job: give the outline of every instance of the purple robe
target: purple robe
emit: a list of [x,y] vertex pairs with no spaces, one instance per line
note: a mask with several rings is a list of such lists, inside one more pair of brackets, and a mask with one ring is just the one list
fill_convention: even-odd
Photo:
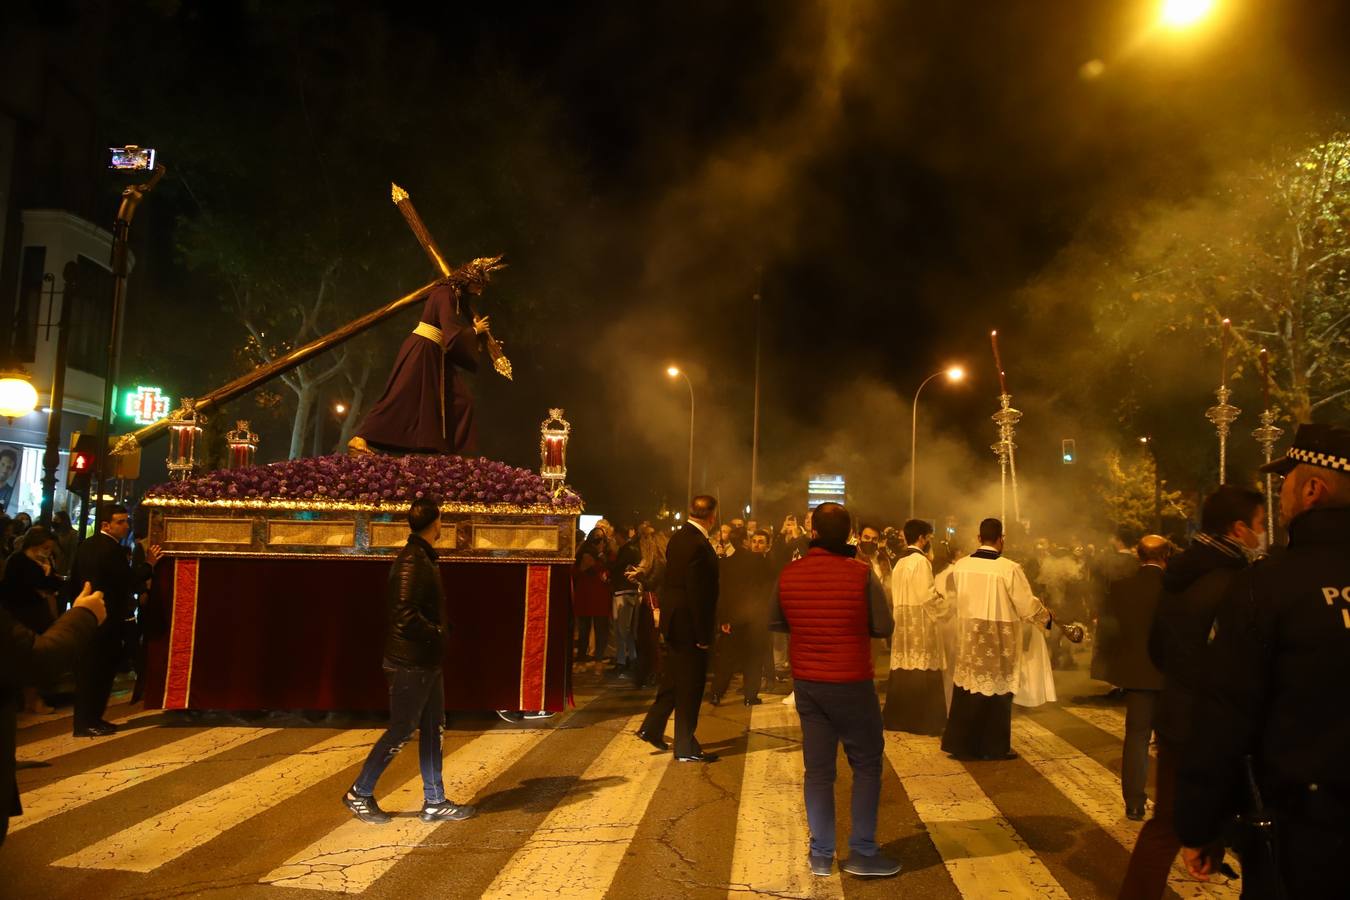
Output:
[[441,342],[412,332],[403,341],[384,391],[355,432],[376,449],[392,451],[474,454],[477,444],[473,413],[473,398],[458,370],[477,371],[478,362],[478,341],[470,321],[458,313],[456,293],[448,286],[436,287],[428,297],[420,321],[441,329]]

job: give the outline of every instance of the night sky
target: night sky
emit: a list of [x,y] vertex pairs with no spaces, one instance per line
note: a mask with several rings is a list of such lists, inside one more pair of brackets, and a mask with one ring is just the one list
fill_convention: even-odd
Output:
[[[1130,438],[1135,418],[1171,414],[1148,399],[1121,404],[1130,383],[1064,368],[1067,348],[1094,340],[1092,318],[1065,296],[1050,322],[1031,305],[1029,288],[1085,247],[1121,241],[1148,211],[1203,197],[1218,173],[1339,122],[1350,100],[1350,8],[1333,0],[1267,3],[1221,0],[1214,20],[1183,36],[1153,29],[1154,2],[1000,2],[996,3],[841,2],[517,3],[376,8],[359,3],[189,3],[73,4],[41,15],[53,31],[106,24],[99,113],[110,143],[155,144],[172,174],[138,221],[127,366],[192,394],[241,371],[243,335],[220,270],[191,255],[193,229],[209,217],[231,246],[220,254],[279,292],[309,290],[328,258],[343,258],[332,323],[429,279],[426,262],[387,199],[391,179],[407,187],[451,258],[505,252],[511,266],[483,302],[516,363],[517,381],[478,378],[484,454],[537,466],[537,422],[559,405],[573,422],[572,478],[593,510],[623,517],[683,501],[688,394],[663,374],[672,361],[692,372],[699,411],[696,485],[719,491],[726,506],[745,502],[748,486],[755,291],[763,296],[762,503],[768,513],[801,508],[804,471],[848,471],[861,507],[894,522],[908,458],[909,397],[921,378],[955,360],[972,368],[970,385],[925,391],[923,435],[943,435],[922,493],[931,507],[998,476],[989,445],[997,393],[987,333],[1000,329],[1011,388],[1028,415],[1019,438],[1030,477],[1057,457],[1060,437],[1077,436],[1087,448]],[[284,453],[292,401],[282,389],[283,404],[269,413],[240,400],[227,416],[253,416],[264,429],[266,458]],[[411,313],[369,341],[380,383]],[[1176,441],[1204,441],[1203,396],[1188,394],[1197,424]]]

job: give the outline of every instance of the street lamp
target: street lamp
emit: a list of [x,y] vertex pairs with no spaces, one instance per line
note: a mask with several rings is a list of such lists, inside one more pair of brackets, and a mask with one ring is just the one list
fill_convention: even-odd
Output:
[[669,365],[666,371],[670,378],[683,378],[688,388],[690,405],[689,441],[686,510],[692,506],[692,479],[694,455],[694,444],[695,400],[692,384],[687,374],[675,365]]
[[347,406],[341,402],[336,402],[333,408],[336,415],[341,416],[347,412]]
[[925,379],[919,386],[915,393],[912,410],[911,457],[911,476],[909,514],[909,518],[913,519],[915,515],[915,502],[917,462],[917,407],[920,394],[925,386],[938,377],[945,376],[950,383],[957,383],[963,380],[966,374],[962,367],[954,365],[934,373]]
[[1174,29],[1184,29],[1195,25],[1208,16],[1213,10],[1216,4],[1216,0],[1163,0],[1159,14],[1159,22],[1166,27]]
[[37,405],[38,397],[36,390],[27,374],[21,370],[16,370],[0,374],[0,416],[5,416],[12,424],[13,419],[25,416],[34,411]]

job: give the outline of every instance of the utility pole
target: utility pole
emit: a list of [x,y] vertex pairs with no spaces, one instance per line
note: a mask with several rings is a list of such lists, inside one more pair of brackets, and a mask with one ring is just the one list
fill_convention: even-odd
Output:
[[144,196],[156,187],[167,171],[162,164],[157,164],[149,180],[141,184],[126,187],[114,222],[111,258],[113,289],[103,399],[99,427],[93,497],[100,504],[108,476],[113,409],[114,382],[118,376],[118,359],[121,337],[121,322],[129,270],[127,261],[129,229],[138,206]]
[[[50,410],[43,462],[42,495],[38,522],[50,527],[54,511],[57,471],[59,467],[66,363],[72,309],[79,295],[78,264],[72,260],[64,267],[60,318],[57,324],[57,342],[49,406]],[[47,328],[50,335],[51,321],[51,307],[49,302]],[[51,301],[55,300],[55,287],[53,283]]]
[[761,347],[762,318],[761,313],[763,282],[762,267],[760,271],[759,287],[753,296],[753,305],[755,332],[754,371],[754,390],[752,424],[752,452],[750,482],[750,514],[756,514],[757,466],[759,438]]

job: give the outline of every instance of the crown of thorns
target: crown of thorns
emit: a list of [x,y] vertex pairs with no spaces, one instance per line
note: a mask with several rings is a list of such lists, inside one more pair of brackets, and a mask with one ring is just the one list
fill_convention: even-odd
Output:
[[453,274],[452,279],[463,285],[487,285],[492,274],[507,267],[502,261],[503,255],[476,258],[458,268]]

